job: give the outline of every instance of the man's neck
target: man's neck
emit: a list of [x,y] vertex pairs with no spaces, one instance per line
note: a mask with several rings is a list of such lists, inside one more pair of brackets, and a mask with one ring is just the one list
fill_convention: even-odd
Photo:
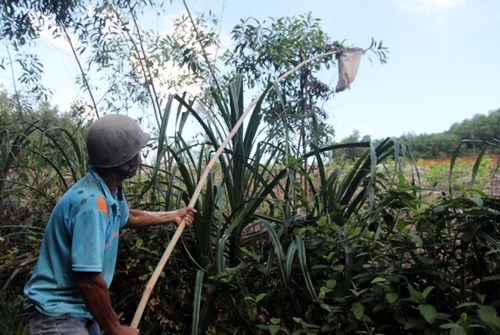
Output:
[[102,180],[103,180],[108,187],[108,188],[110,192],[114,197],[115,193],[115,192],[118,186],[122,184],[123,178],[122,178],[116,174],[110,174],[108,175],[101,175]]

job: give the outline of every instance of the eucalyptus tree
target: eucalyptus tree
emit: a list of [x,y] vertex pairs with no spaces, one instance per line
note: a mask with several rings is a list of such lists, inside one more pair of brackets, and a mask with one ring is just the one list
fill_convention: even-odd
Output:
[[[235,43],[233,50],[227,50],[223,56],[224,64],[230,67],[230,72],[224,77],[229,80],[236,74],[240,73],[244,74],[246,87],[250,89],[262,89],[272,82],[282,73],[312,56],[319,55],[341,46],[338,42],[332,41],[322,28],[319,19],[313,19],[311,14],[294,17],[271,18],[269,23],[252,18],[244,19],[232,30],[232,38]],[[269,131],[283,136],[285,126],[291,134],[297,134],[295,146],[296,155],[307,151],[307,142],[313,141],[317,144],[321,144],[321,140],[324,136],[313,137],[313,119],[317,118],[320,131],[326,130],[324,121],[327,117],[326,112],[321,106],[321,102],[329,99],[333,94],[333,90],[318,78],[319,71],[323,68],[328,68],[335,64],[335,59],[332,55],[319,60],[297,72],[268,95],[267,100],[268,110],[263,118],[270,127]]]
[[[14,81],[13,85],[15,90],[18,91],[18,81],[24,89],[28,89],[32,94],[36,94],[38,98],[42,97],[47,98],[50,92],[40,84],[43,71],[43,66],[37,53],[32,51],[33,47],[33,43],[40,35],[45,26],[57,25],[63,27],[68,26],[80,6],[81,1],[75,0],[47,1],[49,0],[31,0],[26,1],[16,0],[0,0],[0,31],[5,42],[5,46],[7,50],[6,54],[0,57],[0,69],[4,70],[8,67],[14,67],[13,63],[18,63],[20,66],[20,74]],[[12,54],[10,48],[12,48]]]
[[[331,38],[322,27],[320,19],[315,18],[310,13],[302,15],[289,17],[270,18],[270,23],[252,18],[244,19],[233,29],[231,35],[235,44],[232,50],[227,50],[223,57],[224,64],[230,67],[229,73],[224,77],[229,79],[238,74],[244,74],[246,87],[262,89],[272,82],[282,73],[308,59],[335,50],[339,52],[321,58],[292,75],[277,88],[277,92],[270,92],[267,99],[269,109],[265,116],[265,120],[271,127],[269,131],[283,134],[284,125],[292,133],[298,134],[295,149],[298,154],[304,154],[312,148],[309,144],[321,146],[327,144],[328,135],[333,136],[333,129],[326,127],[327,112],[323,107],[325,102],[333,97],[334,89],[320,79],[321,71],[329,69],[336,64],[336,55],[349,48],[344,43]],[[385,47],[372,41],[371,49],[377,52],[377,56],[383,63],[386,59]]]
[[[332,51],[336,51],[303,67],[277,86],[267,95],[263,110],[268,133],[275,139],[284,139],[285,148],[283,160],[291,167],[292,157],[300,157],[313,150],[333,143],[335,127],[328,124],[328,116],[331,112],[324,109],[325,103],[334,96],[334,89],[319,77],[338,63],[336,57],[349,49],[344,43],[331,38],[324,30],[319,19],[315,19],[309,14],[290,17],[270,18],[270,22],[262,21],[253,18],[243,19],[234,28],[231,33],[235,46],[223,54],[223,63],[230,69],[224,78],[230,81],[236,74],[244,74],[246,88],[261,90],[272,83],[281,74],[303,62],[316,56],[327,54]],[[379,59],[384,63],[386,58],[385,47],[373,40],[369,49],[376,52]],[[314,165],[308,166],[308,160],[304,160],[300,163],[304,171],[310,172]],[[308,194],[307,177],[300,177],[304,193]]]
[[9,39],[15,47],[23,45],[38,36],[41,28],[40,24],[49,16],[53,16],[55,21],[62,25],[68,25],[79,5],[84,1],[70,0],[61,0],[57,1],[39,0],[24,1],[18,0],[0,0],[0,6],[1,10],[0,15],[0,30],[3,37]]

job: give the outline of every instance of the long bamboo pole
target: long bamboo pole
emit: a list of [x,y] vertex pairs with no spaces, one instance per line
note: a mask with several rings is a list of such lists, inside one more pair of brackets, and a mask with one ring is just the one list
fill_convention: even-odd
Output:
[[[183,219],[164,252],[159,262],[146,286],[135,314],[131,323],[131,327],[137,328],[152,291],[171,254],[183,231],[186,225]],[[194,192],[188,205],[188,207],[194,207],[207,177],[213,166],[236,133],[249,113],[257,103],[264,93],[262,93],[249,104],[234,126],[232,130],[213,156],[205,168]],[[338,48],[313,57],[302,62],[293,68],[281,75],[275,82],[278,83],[305,65],[314,61],[320,58],[326,57],[339,52]]]

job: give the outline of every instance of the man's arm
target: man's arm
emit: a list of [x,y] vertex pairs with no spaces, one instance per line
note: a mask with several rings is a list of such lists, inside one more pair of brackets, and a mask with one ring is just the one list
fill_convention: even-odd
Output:
[[196,211],[194,208],[189,207],[185,207],[175,211],[165,212],[153,212],[145,211],[134,209],[129,209],[129,218],[124,228],[141,228],[150,226],[155,225],[173,223],[179,225],[184,218],[187,226],[191,226],[192,224],[193,218]]
[[88,309],[99,324],[106,334],[111,335],[119,334],[122,335],[137,335],[140,333],[137,329],[121,325],[117,316],[112,307],[110,295],[105,281],[101,273],[87,272],[77,272],[76,274],[77,284],[82,294],[83,299]]

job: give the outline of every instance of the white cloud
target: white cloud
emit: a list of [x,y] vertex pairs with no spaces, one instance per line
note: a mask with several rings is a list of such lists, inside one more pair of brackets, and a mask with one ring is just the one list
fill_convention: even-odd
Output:
[[438,15],[461,6],[461,5],[465,4],[466,0],[394,0],[397,6],[403,10],[413,12],[429,15]]

